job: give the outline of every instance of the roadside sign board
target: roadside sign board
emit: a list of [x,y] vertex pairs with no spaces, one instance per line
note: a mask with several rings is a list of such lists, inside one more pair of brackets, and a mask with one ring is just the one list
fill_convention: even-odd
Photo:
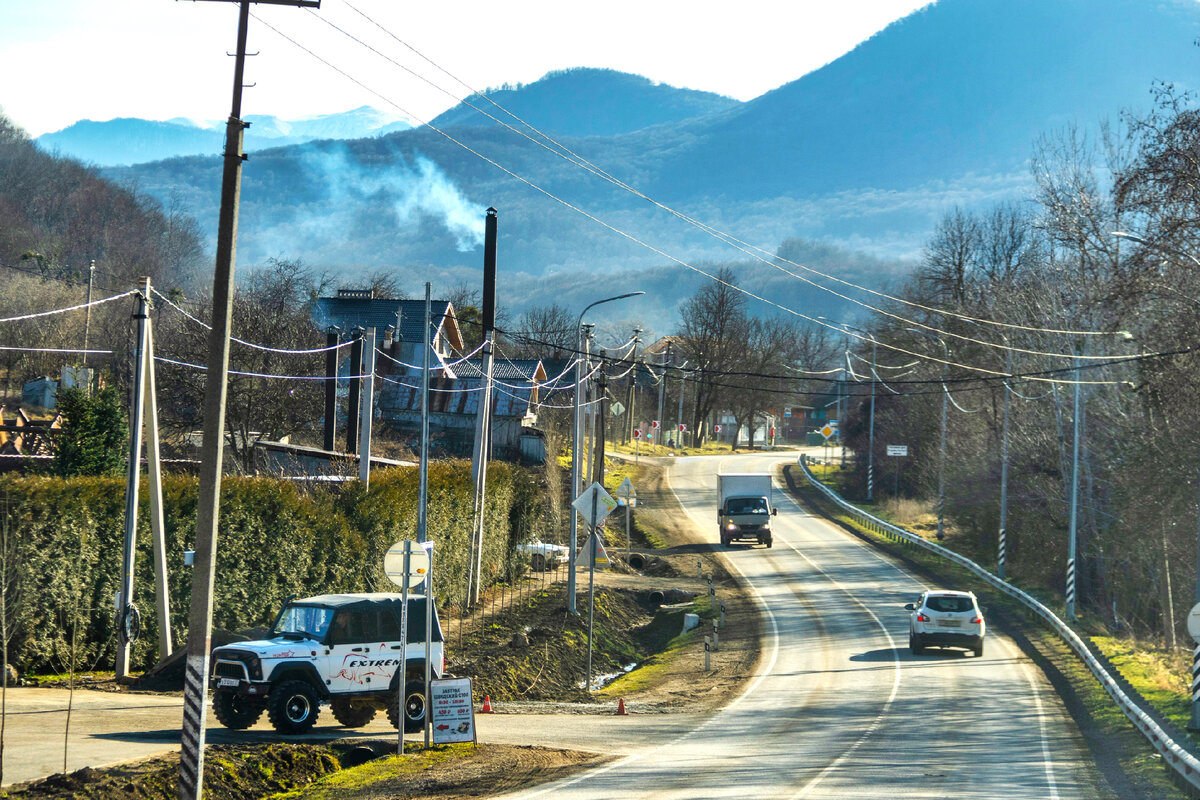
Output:
[[398,542],[387,551],[384,558],[384,570],[390,581],[399,586],[404,586],[404,553],[407,545],[409,552],[409,562],[408,577],[423,580],[429,573],[430,561],[429,554],[422,544],[410,540]]
[[717,433],[721,433],[722,431],[722,426],[719,424],[715,425],[714,426],[714,432]]
[[616,501],[598,482],[594,482],[578,496],[572,505],[590,525],[597,525],[617,507]]
[[651,423],[651,428],[653,429],[657,429],[660,427],[659,420],[653,420]]
[[792,408],[790,407],[785,407],[784,410],[784,417],[789,419],[792,415]]
[[471,682],[470,678],[437,679],[430,682],[432,708],[431,719],[433,744],[439,744],[470,742],[475,743],[476,736]]
[[836,428],[828,423],[820,429],[820,432],[826,440],[832,437],[836,432]]
[[886,452],[887,456],[895,456],[908,457],[908,449],[906,445],[886,445]]
[[610,407],[611,412],[616,416],[621,416],[625,410],[625,406],[619,402],[613,402]]
[[680,432],[685,432],[686,430],[686,424],[684,423],[679,423],[678,428]]
[[602,569],[606,569],[611,565],[606,551],[598,533],[593,533],[586,544],[580,551],[576,559],[575,566],[581,569],[587,569],[593,566]]
[[1198,644],[1200,644],[1200,603],[1197,603],[1191,610],[1187,618],[1187,628],[1189,633]]
[[639,429],[634,429],[633,434],[633,438],[636,439],[640,439],[641,437],[641,430]]
[[617,497],[626,499],[636,496],[636,491],[629,477],[626,477],[616,490]]

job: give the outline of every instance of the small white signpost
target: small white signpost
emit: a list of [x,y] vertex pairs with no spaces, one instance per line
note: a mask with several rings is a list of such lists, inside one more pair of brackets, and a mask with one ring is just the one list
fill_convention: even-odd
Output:
[[[405,540],[394,544],[384,556],[384,571],[389,580],[402,588],[401,628],[400,632],[401,650],[397,695],[399,727],[398,736],[398,754],[403,756],[404,734],[404,674],[407,666],[408,622],[408,595],[412,578],[431,579],[430,568],[430,555],[425,546],[433,547],[431,542],[421,543],[411,540]],[[426,664],[430,648],[431,626],[428,621],[431,614],[432,593],[427,586],[426,599],[427,618],[426,631]],[[429,689],[426,685],[426,699],[428,703]],[[425,719],[428,724],[428,712]]]
[[473,695],[470,677],[434,680],[431,685],[431,721],[434,744],[470,742],[477,744],[473,704]]
[[626,477],[616,491],[618,498],[623,499],[626,511],[626,536],[627,542],[626,553],[627,559],[630,554],[631,549],[630,516],[630,509],[636,505],[636,491],[629,477]]

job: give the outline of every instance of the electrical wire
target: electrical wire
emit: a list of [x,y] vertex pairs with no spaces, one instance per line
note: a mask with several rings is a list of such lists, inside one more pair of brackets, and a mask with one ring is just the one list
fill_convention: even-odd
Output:
[[16,322],[72,312],[98,306],[133,295],[138,294],[138,290],[134,289],[112,296],[68,307],[5,318],[0,318],[0,323]]
[[[380,30],[471,92],[522,125],[553,146],[548,146],[465,100],[461,102],[489,119],[592,174],[638,197],[747,255],[828,293],[887,316],[936,331],[977,343],[1005,349],[1009,346],[973,339],[907,319],[846,296],[818,283],[780,267],[777,262],[782,261],[806,272],[854,289],[925,311],[981,324],[1034,332],[1089,336],[1112,335],[1107,331],[1081,331],[1028,326],[978,318],[945,309],[928,306],[859,285],[779,256],[708,225],[652,198],[636,188],[618,179],[455,76],[349,2],[344,0],[346,5]],[[317,16],[324,22],[391,63],[453,99],[459,99],[443,87],[403,65],[309,9],[309,13]],[[1071,354],[1058,354],[1059,357],[1072,357]]]

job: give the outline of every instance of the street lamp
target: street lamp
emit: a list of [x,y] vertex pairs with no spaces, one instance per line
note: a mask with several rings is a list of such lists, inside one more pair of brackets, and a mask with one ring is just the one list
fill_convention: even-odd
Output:
[[[643,290],[603,299],[592,303],[584,308],[577,321],[576,361],[573,412],[573,448],[571,478],[571,494],[570,501],[574,502],[580,491],[581,432],[580,427],[580,399],[584,378],[582,328],[584,315],[592,308],[601,304],[645,294]],[[578,529],[577,514],[572,507],[570,514],[569,560],[567,593],[568,611],[573,614],[577,613],[576,604],[576,565],[577,533]]]
[[944,539],[944,473],[946,457],[947,419],[947,409],[948,389],[946,385],[948,374],[949,359],[948,346],[942,338],[926,331],[908,327],[908,331],[934,339],[942,346],[944,355],[941,384],[943,391],[941,413],[941,427],[938,484],[938,518],[936,536],[939,540]]

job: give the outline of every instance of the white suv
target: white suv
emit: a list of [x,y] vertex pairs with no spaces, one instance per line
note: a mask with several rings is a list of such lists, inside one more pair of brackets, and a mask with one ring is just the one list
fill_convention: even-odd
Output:
[[[213,650],[211,682],[214,714],[225,727],[238,730],[252,726],[266,709],[272,726],[281,733],[295,734],[307,732],[315,724],[321,703],[328,702],[336,719],[345,727],[362,727],[372,720],[379,709],[385,709],[391,724],[400,727],[399,691],[403,692],[404,732],[413,733],[423,730],[426,713],[424,674],[426,597],[409,594],[406,649],[401,642],[402,595],[397,593],[364,594],[327,595],[287,600],[265,640],[233,643]],[[430,657],[432,678],[440,678],[444,670],[443,634],[434,609]]]
[[986,625],[974,594],[970,592],[938,590],[922,592],[916,604],[910,603],[904,606],[910,613],[909,647],[913,655],[923,654],[927,646],[960,646],[972,650],[976,657],[982,657]]

